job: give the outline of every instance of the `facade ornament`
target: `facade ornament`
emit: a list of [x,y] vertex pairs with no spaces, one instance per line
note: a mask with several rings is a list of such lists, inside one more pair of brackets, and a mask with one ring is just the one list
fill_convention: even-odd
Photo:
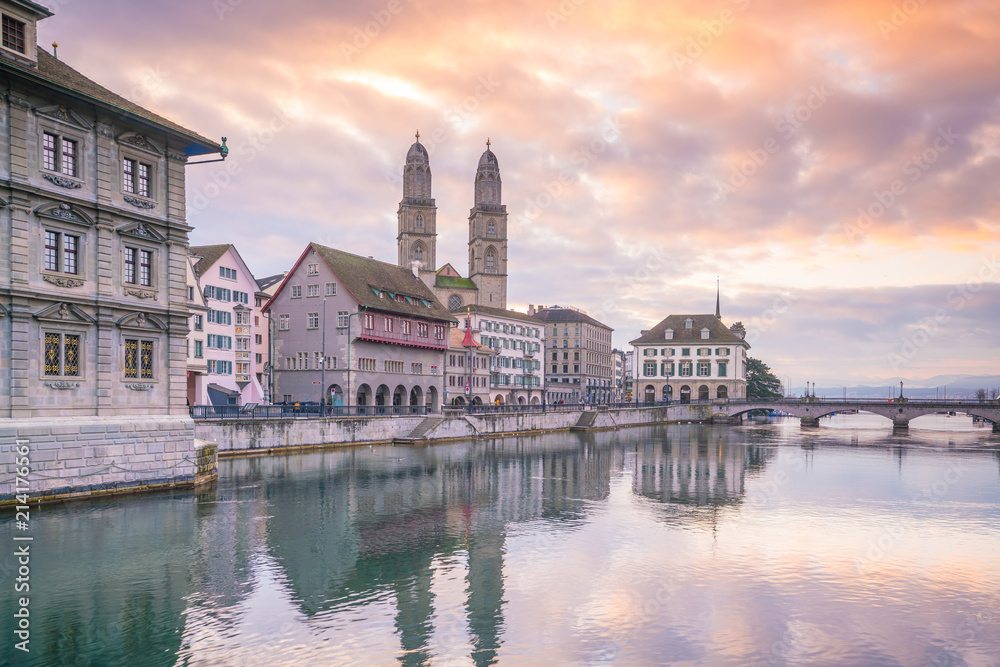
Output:
[[98,123],[97,130],[98,136],[104,138],[109,139],[113,139],[115,135],[111,126],[102,123]]
[[138,134],[134,134],[124,137],[121,141],[145,150],[154,152],[158,152],[158,149],[151,143],[145,135]]
[[124,195],[124,200],[128,203],[138,208],[147,209],[152,209],[156,207],[156,203],[145,200],[129,195]]
[[136,323],[138,327],[145,327],[146,323],[146,317],[144,313],[139,313],[136,318]]
[[148,391],[153,389],[154,385],[151,383],[125,383],[125,387],[131,390],[136,391]]
[[61,187],[72,189],[78,189],[82,187],[82,184],[74,180],[48,173],[43,173],[43,178],[48,181]]
[[44,281],[55,285],[59,287],[68,288],[73,288],[83,286],[85,282],[85,280],[63,276],[56,276],[47,274],[43,274],[42,277]]
[[22,109],[27,110],[31,108],[30,103],[26,100],[17,97],[12,95],[8,95],[8,99],[12,107],[18,107]]
[[99,231],[112,232],[116,229],[114,225],[104,222],[97,222],[96,227]]
[[46,387],[53,389],[64,390],[70,390],[79,388],[81,382],[63,381],[48,381],[44,383]]
[[168,159],[173,161],[185,163],[189,160],[186,154],[169,151],[166,154]]
[[158,296],[155,291],[126,287],[124,290],[125,295],[132,296],[142,299],[154,299]]
[[12,203],[8,203],[7,208],[12,211],[26,214],[30,214],[32,211],[32,209],[26,206],[18,204]]
[[60,204],[57,208],[53,208],[45,212],[49,216],[76,222],[80,219],[74,214],[70,205],[66,204]]
[[69,307],[64,303],[59,305],[58,316],[59,318],[64,320],[68,318],[70,314]]

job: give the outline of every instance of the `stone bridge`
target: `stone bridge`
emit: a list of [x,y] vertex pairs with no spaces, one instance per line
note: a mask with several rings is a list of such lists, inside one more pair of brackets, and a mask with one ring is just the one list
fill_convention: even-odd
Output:
[[907,428],[910,420],[925,415],[946,412],[963,413],[992,422],[994,432],[1000,432],[1000,403],[996,400],[983,402],[927,399],[868,399],[838,400],[811,398],[765,399],[723,403],[718,401],[712,405],[713,421],[724,422],[753,410],[766,410],[775,411],[800,418],[803,426],[817,426],[819,418],[836,413],[863,411],[881,415],[892,420],[894,428]]

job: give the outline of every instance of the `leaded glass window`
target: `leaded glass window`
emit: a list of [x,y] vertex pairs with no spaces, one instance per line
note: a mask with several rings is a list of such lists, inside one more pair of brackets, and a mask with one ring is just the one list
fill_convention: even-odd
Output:
[[63,374],[67,376],[78,376],[80,373],[80,336],[66,334],[64,337],[64,353]]
[[45,375],[50,376],[56,376],[60,375],[60,335],[56,333],[45,333]]
[[126,378],[136,378],[138,375],[138,340],[132,339],[126,339],[124,347],[124,372]]
[[144,340],[140,342],[140,349],[141,377],[144,379],[151,379],[153,376],[153,341]]

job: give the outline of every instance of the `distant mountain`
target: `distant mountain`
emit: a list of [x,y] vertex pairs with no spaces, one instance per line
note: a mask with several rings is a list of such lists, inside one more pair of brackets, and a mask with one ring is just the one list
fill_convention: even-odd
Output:
[[[947,391],[947,398],[974,398],[976,390],[982,388],[990,392],[989,397],[995,391],[1000,395],[1000,375],[968,375],[955,374],[936,376],[924,379],[912,379],[902,378],[904,395],[915,398],[944,398]],[[849,398],[890,398],[898,395],[900,378],[886,380],[884,383],[875,383],[851,386],[818,386],[815,391],[817,396],[829,398],[841,398],[845,396]],[[803,390],[798,389],[797,394]]]

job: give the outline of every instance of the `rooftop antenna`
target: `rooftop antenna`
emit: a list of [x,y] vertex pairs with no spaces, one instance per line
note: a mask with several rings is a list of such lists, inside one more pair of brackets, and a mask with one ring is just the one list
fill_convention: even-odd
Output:
[[57,51],[58,45],[56,41],[52,42],[53,52],[53,57],[57,59],[58,59]]

